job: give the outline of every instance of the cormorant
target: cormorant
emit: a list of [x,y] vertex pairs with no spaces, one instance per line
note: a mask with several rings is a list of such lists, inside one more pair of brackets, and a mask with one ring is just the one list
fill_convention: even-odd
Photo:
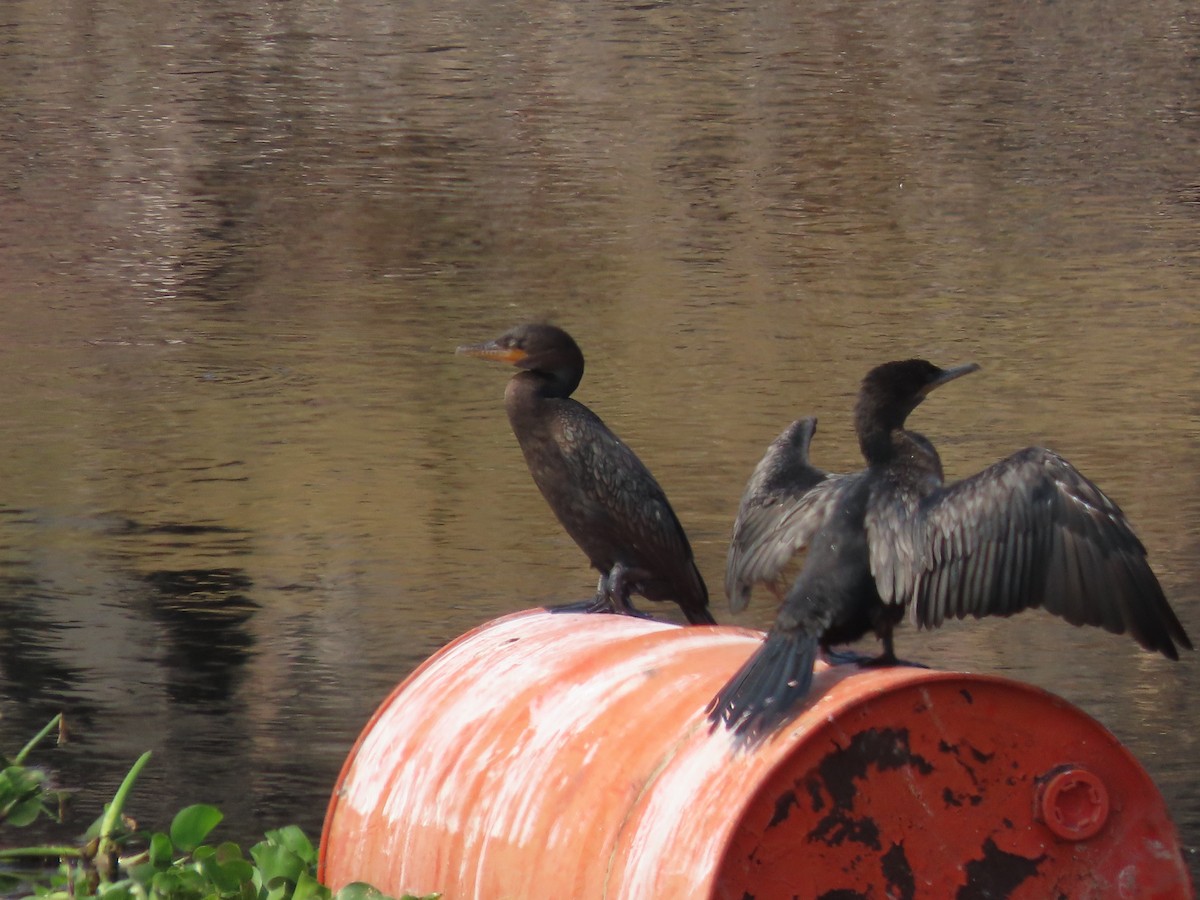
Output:
[[881,364],[864,378],[855,411],[855,427],[867,468],[855,474],[826,475],[790,501],[787,511],[765,527],[735,534],[727,581],[735,607],[752,583],[777,577],[775,561],[806,548],[805,565],[787,595],[765,642],[709,704],[709,718],[754,741],[781,724],[809,689],[817,650],[853,641],[873,631],[883,642],[883,653],[870,664],[895,664],[892,631],[906,610],[919,627],[936,628],[948,617],[1007,615],[1039,606],[1075,625],[1096,625],[1116,634],[1128,632],[1141,646],[1177,660],[1177,647],[1193,648],[1146,560],[1145,550],[1119,507],[1060,455],[1041,447],[1028,447],[953,485],[944,485],[940,460],[930,441],[904,427],[907,417],[933,389],[979,368],[974,364],[945,369],[917,359]]
[[596,597],[582,609],[637,614],[629,600],[631,592],[656,601],[675,601],[691,624],[716,624],[708,608],[708,590],[695,564],[689,541],[661,487],[636,455],[614,435],[597,415],[570,396],[581,382],[585,358],[574,340],[562,329],[546,324],[524,324],[487,343],[458,347],[458,353],[510,363],[522,370],[509,380],[505,393],[506,411],[532,477],[562,525],[600,574]]

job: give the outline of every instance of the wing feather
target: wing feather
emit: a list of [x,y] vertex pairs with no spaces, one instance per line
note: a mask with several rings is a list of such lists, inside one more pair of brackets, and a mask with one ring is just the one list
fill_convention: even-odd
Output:
[[956,484],[935,490],[920,500],[916,511],[897,526],[916,546],[917,559],[911,567],[904,564],[903,536],[897,535],[902,548],[875,571],[891,581],[886,599],[911,603],[911,612],[919,626],[936,627],[948,616],[1010,615],[1026,608],[1041,607],[1073,624],[1098,626],[1115,633],[1128,633],[1143,646],[1177,659],[1176,645],[1191,649],[1191,643],[1146,560],[1146,552],[1120,508],[1063,457],[1043,448],[1027,448]]
[[752,588],[757,583],[777,584],[792,557],[803,550],[828,513],[831,499],[823,492],[829,490],[828,481],[839,479],[811,465],[808,460],[809,445],[815,433],[817,421],[813,416],[791,422],[769,446],[750,477],[741,500],[727,557],[725,587],[732,611],[740,611],[747,606]]
[[727,558],[725,586],[732,610],[736,612],[746,608],[754,584],[775,582],[794,555],[804,550],[813,536],[829,516],[848,487],[857,479],[858,475],[826,475],[816,484],[793,496],[743,510],[736,522]]
[[[923,566],[926,551],[940,559],[946,556],[948,548],[944,546],[920,547],[916,513],[919,507],[921,493],[919,489],[887,482],[873,489],[868,499],[865,520],[868,541],[870,569],[880,597],[885,604],[905,604],[913,593],[914,583],[920,579],[926,567],[937,572],[942,566]],[[942,577],[931,583],[936,596],[942,596]]]

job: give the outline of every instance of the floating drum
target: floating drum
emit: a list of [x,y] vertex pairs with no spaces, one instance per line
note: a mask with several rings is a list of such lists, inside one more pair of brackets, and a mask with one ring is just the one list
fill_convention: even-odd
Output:
[[998,678],[911,668],[819,667],[807,704],[776,735],[748,750],[723,728],[712,732],[703,712],[708,701],[758,646],[761,634],[734,627],[683,627],[616,615],[551,614],[536,610],[499,619],[468,633],[427,660],[378,708],[343,767],[324,822],[319,878],[334,889],[363,880],[392,895],[442,892],[446,900],[601,900],[768,900],[772,898],[1175,898],[1192,896],[1190,882],[1164,801],[1143,769],[1106,729],[1071,705],[1039,689]]

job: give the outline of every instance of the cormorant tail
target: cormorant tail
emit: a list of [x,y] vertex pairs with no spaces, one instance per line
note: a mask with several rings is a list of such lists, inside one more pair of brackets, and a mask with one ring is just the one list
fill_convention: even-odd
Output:
[[706,710],[714,727],[721,724],[752,744],[765,737],[784,722],[797,704],[808,692],[819,647],[817,636],[798,630],[772,629],[763,644],[716,695]]

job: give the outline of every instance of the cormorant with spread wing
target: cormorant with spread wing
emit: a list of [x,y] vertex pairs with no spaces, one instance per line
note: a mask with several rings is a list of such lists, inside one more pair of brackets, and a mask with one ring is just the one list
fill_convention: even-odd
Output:
[[1025,448],[961,482],[944,486],[940,459],[930,442],[904,427],[907,417],[933,389],[979,368],[973,364],[946,369],[916,359],[883,364],[866,375],[856,404],[855,427],[867,467],[858,473],[829,475],[803,463],[794,483],[801,486],[772,505],[743,505],[729,556],[726,582],[734,608],[745,606],[751,584],[774,580],[792,553],[807,550],[804,567],[789,591],[763,645],[720,691],[709,706],[709,717],[753,741],[783,722],[809,689],[816,652],[875,633],[884,645],[874,664],[896,663],[891,632],[906,610],[919,627],[933,628],[949,617],[1007,615],[1039,606],[1075,625],[1096,625],[1115,633],[1129,633],[1141,646],[1177,660],[1177,647],[1193,648],[1146,560],[1145,550],[1118,506],[1060,455],[1039,447]]
[[661,487],[636,455],[589,408],[570,397],[581,381],[585,360],[576,342],[562,329],[546,324],[525,324],[483,344],[459,347],[458,353],[510,363],[521,370],[509,380],[505,393],[506,411],[532,477],[561,524],[601,574],[595,599],[579,607],[585,611],[635,613],[629,599],[631,592],[656,601],[675,601],[691,624],[716,624],[708,608],[708,590],[695,564],[689,541]]

